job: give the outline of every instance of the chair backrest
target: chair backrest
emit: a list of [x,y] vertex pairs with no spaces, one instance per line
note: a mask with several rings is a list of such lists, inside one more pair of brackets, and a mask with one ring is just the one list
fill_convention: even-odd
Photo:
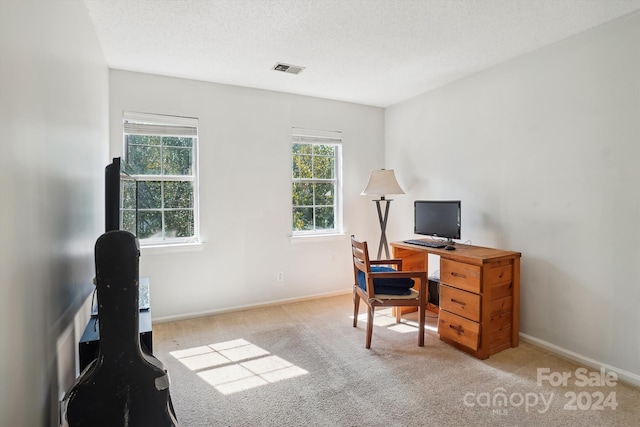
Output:
[[358,271],[362,271],[364,273],[370,273],[370,262],[367,243],[366,241],[363,242],[356,240],[352,234],[351,239],[352,253],[353,257],[354,273],[354,283],[357,284],[358,282]]

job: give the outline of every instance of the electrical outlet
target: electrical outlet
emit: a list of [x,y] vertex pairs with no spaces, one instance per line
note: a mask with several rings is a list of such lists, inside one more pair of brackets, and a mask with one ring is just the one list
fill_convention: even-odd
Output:
[[277,282],[283,282],[284,280],[284,272],[277,272],[276,278]]

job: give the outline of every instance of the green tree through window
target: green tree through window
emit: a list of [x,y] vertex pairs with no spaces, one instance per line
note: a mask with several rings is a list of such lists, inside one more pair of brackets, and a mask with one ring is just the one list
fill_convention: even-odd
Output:
[[339,194],[340,156],[341,140],[335,137],[331,138],[296,134],[294,131],[292,147],[292,203],[293,233],[298,235],[309,234],[318,234],[336,232],[340,230]]
[[123,217],[122,222],[127,229],[137,230],[137,235],[142,244],[176,243],[197,241],[197,175],[195,170],[197,141],[197,119],[136,113],[130,113],[132,117],[128,117],[125,112],[124,129],[124,156],[130,173],[136,183],[128,183],[129,189],[123,191]]

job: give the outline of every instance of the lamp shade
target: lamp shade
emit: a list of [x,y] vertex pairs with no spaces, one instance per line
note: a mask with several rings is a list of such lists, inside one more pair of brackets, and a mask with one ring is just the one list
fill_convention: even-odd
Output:
[[383,169],[379,170],[372,170],[368,183],[361,195],[380,195],[383,199],[385,195],[395,194],[406,194],[404,192],[398,183],[393,169]]

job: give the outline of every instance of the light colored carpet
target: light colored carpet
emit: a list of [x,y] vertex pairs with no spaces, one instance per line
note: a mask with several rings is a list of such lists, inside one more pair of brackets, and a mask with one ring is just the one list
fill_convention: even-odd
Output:
[[[371,351],[365,348],[366,317],[362,306],[358,328],[352,328],[352,301],[349,295],[223,314],[176,322],[154,325],[154,353],[168,368],[172,380],[170,390],[181,427],[217,426],[640,426],[640,389],[619,381],[612,385],[581,385],[581,366],[527,343],[492,356],[483,362],[440,342],[435,331],[436,318],[428,318],[424,348],[417,347],[416,313],[405,315],[401,325],[396,324],[389,311],[383,309],[375,320]],[[566,386],[552,384],[547,380],[538,381],[538,369],[546,369],[553,380],[563,373],[571,374]],[[600,372],[584,368],[585,373],[594,381],[601,379]]]

